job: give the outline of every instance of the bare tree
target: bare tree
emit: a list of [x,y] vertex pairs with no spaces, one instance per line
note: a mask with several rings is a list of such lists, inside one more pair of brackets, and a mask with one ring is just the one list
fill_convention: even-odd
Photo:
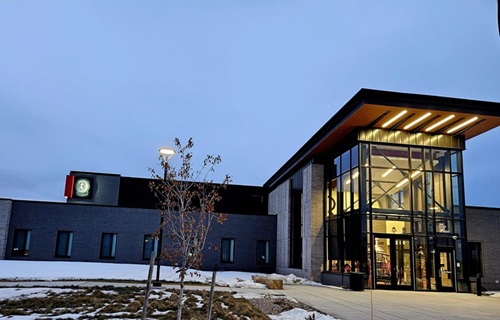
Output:
[[[180,289],[177,314],[177,319],[181,320],[184,289],[184,281],[189,269],[198,270],[202,264],[203,252],[206,246],[207,236],[213,222],[223,223],[227,218],[226,214],[215,212],[215,204],[222,199],[218,192],[230,182],[230,176],[226,175],[221,183],[214,183],[209,177],[221,160],[220,156],[207,155],[199,170],[195,170],[191,162],[193,142],[191,137],[184,146],[177,137],[174,141],[181,164],[177,170],[161,157],[161,164],[164,170],[163,177],[150,169],[155,180],[149,185],[159,201],[160,214],[164,217],[162,226],[165,238],[169,240],[160,255],[171,263],[178,270],[180,281]],[[158,236],[160,229],[154,234]]]

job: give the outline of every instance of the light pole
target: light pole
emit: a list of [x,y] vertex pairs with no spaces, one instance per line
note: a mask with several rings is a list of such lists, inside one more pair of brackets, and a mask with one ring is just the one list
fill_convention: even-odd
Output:
[[[160,215],[160,226],[158,244],[158,249],[157,256],[156,260],[157,266],[156,280],[153,282],[153,286],[157,287],[161,287],[160,274],[161,260],[162,244],[163,234],[164,214],[163,210]],[[175,155],[175,150],[166,147],[162,147],[159,149],[159,153],[162,158],[163,162],[162,162],[164,169],[164,183],[167,179],[167,163],[171,156]]]

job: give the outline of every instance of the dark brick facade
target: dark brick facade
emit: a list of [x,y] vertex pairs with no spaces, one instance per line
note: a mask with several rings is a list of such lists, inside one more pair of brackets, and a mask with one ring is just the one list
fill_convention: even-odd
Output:
[[[159,225],[159,211],[154,209],[143,209],[106,206],[40,202],[20,201],[13,200],[11,209],[6,248],[5,259],[18,259],[22,260],[111,262],[120,263],[150,263],[142,258],[144,235],[153,233]],[[221,269],[228,270],[263,271],[274,271],[276,250],[275,242],[276,234],[276,220],[274,216],[229,214],[226,222],[222,225],[215,224],[208,238],[209,243],[219,246],[222,238],[235,238],[235,256],[234,263],[228,264],[220,264],[220,251],[206,250],[204,258],[203,269],[211,270],[216,263]],[[31,235],[29,255],[25,257],[12,256],[12,245],[15,229],[31,229]],[[71,258],[56,258],[55,254],[58,231],[70,231],[74,232]],[[116,250],[116,258],[111,260],[100,259],[100,246],[102,233],[117,233]],[[256,240],[269,240],[271,245],[271,263],[267,266],[257,265],[256,254]]]
[[[500,235],[499,231],[500,221],[500,208],[470,207],[466,207],[467,221],[467,236],[469,242],[477,242],[481,244],[482,254],[481,252],[482,268],[482,286],[489,290],[500,290],[500,265],[499,261],[500,253]],[[472,279],[476,275],[471,275]]]

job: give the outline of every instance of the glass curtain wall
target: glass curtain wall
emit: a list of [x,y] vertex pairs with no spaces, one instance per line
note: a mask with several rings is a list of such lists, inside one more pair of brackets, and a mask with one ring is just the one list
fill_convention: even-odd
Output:
[[[374,286],[377,286],[376,274],[380,275],[380,285],[390,283],[391,279],[384,279],[382,275],[392,275],[392,284],[420,290],[439,290],[436,275],[440,273],[439,248],[445,248],[455,250],[457,281],[465,280],[464,269],[465,228],[461,150],[445,148],[382,143],[361,142],[350,149],[333,158],[327,171],[327,209],[325,213],[325,271],[332,272],[361,271],[371,275],[373,268]],[[391,254],[394,261],[399,261],[396,271],[389,270]]]
[[361,249],[366,247],[366,235],[362,237],[362,229],[364,225],[361,212],[362,202],[361,191],[365,187],[359,182],[365,179],[364,171],[360,170],[359,161],[359,148],[357,144],[337,157],[336,157],[329,169],[329,177],[327,180],[327,197],[328,201],[325,219],[326,241],[326,253],[325,270],[331,272],[341,272],[360,271],[366,269],[366,264],[362,266],[361,262],[366,260],[366,250]]

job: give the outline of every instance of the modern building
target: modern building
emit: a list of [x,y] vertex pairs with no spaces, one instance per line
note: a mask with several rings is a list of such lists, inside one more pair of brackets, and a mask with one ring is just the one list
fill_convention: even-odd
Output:
[[[344,274],[350,270],[365,273],[367,284],[376,288],[417,290],[470,291],[470,276],[476,276],[479,245],[485,241],[499,242],[498,235],[489,234],[497,239],[486,239],[482,232],[485,223],[500,227],[497,210],[470,209],[472,217],[468,224],[464,199],[464,172],[462,156],[467,140],[494,128],[500,124],[500,104],[496,103],[362,89],[281,167],[264,185],[269,192],[269,215],[277,215],[277,273],[292,273],[326,283],[338,284],[346,282]],[[487,279],[498,287],[498,269],[492,269],[494,279]],[[474,243],[468,242],[467,231],[469,226],[474,235]],[[487,222],[481,219],[486,210],[491,220]],[[484,270],[484,274],[490,276],[490,270]]]
[[[203,267],[210,270],[216,264],[226,270],[236,270],[289,273],[330,284],[349,286],[353,275],[361,275],[365,286],[377,289],[391,289],[468,292],[474,289],[476,274],[481,274],[484,287],[491,290],[500,290],[500,270],[495,257],[500,255],[498,229],[500,225],[500,209],[465,206],[464,173],[462,158],[467,140],[497,127],[500,123],[500,103],[362,89],[349,101],[315,134],[261,187],[231,185],[216,210],[229,213],[229,218],[222,226],[216,225],[208,241],[221,250],[206,252]],[[151,235],[158,227],[159,216],[155,200],[149,188],[149,179],[122,177],[118,175],[82,172],[71,172],[67,181],[67,203],[32,202],[5,199],[0,201],[0,259],[111,261],[123,263],[145,263],[157,244]]]

